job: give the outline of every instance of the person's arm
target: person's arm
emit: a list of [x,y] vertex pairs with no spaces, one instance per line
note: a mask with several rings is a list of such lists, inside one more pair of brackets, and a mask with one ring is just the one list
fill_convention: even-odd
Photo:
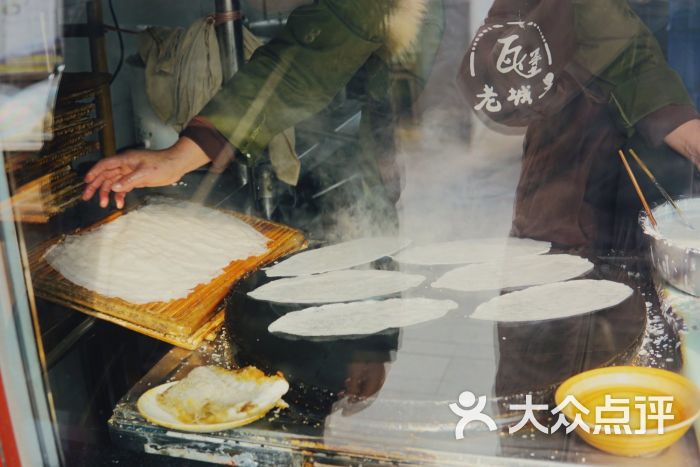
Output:
[[700,169],[700,119],[695,118],[680,125],[664,137],[664,142],[676,151],[683,155],[690,160]]
[[[385,25],[392,2],[385,0],[322,0],[315,4],[296,9],[290,16],[282,33],[267,44],[257,49],[252,58],[222,89],[205,107],[193,124],[187,127],[182,134],[193,139],[212,157],[228,151],[220,145],[222,136],[243,153],[256,156],[266,147],[273,136],[321,111],[344,86],[373,53],[384,45]],[[216,129],[208,132],[202,130],[203,123]]]
[[109,192],[115,192],[115,201],[118,208],[122,209],[126,194],[135,188],[163,186],[177,182],[183,175],[209,162],[209,158],[200,147],[188,138],[182,137],[170,148],[159,151],[131,150],[118,155],[102,159],[95,164],[84,178],[86,185],[83,194],[82,199],[86,201],[92,198],[99,191],[100,206],[105,208],[109,205]]
[[[661,50],[653,35],[633,11],[626,0],[572,0],[578,47],[573,60],[597,79],[599,85],[610,90],[610,103],[617,113],[619,122],[629,135],[637,131],[653,146],[658,146],[665,141],[677,150],[683,146],[678,140],[683,131],[666,140],[671,133],[698,117],[682,81],[676,72],[669,67]],[[690,154],[684,147],[682,154],[689,158]]]
[[137,150],[102,160],[87,175],[83,199],[88,200],[99,190],[101,205],[107,207],[110,191],[114,191],[118,207],[122,206],[126,192],[134,188],[161,186],[178,180],[186,173],[214,159],[215,165],[221,165],[231,158],[235,147],[242,152],[255,156],[264,149],[274,135],[322,110],[345,85],[373,52],[383,46],[386,32],[385,25],[393,0],[321,0],[314,4],[296,9],[289,18],[281,35],[258,49],[248,63],[232,78],[183,132],[177,144],[163,151]]

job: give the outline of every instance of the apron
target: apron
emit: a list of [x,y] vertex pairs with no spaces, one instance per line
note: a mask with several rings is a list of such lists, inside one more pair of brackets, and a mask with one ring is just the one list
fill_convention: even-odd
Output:
[[516,236],[550,241],[559,247],[570,248],[590,247],[603,248],[610,245],[612,224],[615,213],[615,200],[617,195],[620,164],[616,151],[623,145],[625,138],[616,128],[608,106],[598,101],[587,93],[581,93],[557,115],[533,122],[528,128],[525,139],[521,173],[516,195],[512,233]]

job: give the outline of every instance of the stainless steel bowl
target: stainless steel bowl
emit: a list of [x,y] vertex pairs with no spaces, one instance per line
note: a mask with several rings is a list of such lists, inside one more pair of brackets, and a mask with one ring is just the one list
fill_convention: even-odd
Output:
[[[659,229],[652,226],[647,214],[643,212],[640,216],[640,223],[643,231],[650,241],[651,262],[654,268],[668,283],[685,292],[700,297],[700,248],[693,248],[676,243],[665,237]],[[667,202],[653,209],[653,214],[659,226],[663,226],[665,221],[678,216],[673,207]],[[700,212],[700,198],[687,198],[676,202],[686,215],[693,212]],[[700,245],[700,226],[694,226],[698,231],[698,245]]]

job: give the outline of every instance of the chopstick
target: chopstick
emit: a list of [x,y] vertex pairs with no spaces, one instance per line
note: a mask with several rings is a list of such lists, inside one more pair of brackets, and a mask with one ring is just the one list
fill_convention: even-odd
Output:
[[645,173],[665,199],[674,209],[684,224],[692,229],[693,228],[688,221],[680,208],[670,195],[660,184],[647,166],[638,155],[634,149],[629,148],[630,155],[632,155],[636,162]]
[[618,153],[621,159],[630,179],[647,214],[652,225],[656,228],[657,223],[642,191],[633,172],[632,171],[622,150],[619,150]]

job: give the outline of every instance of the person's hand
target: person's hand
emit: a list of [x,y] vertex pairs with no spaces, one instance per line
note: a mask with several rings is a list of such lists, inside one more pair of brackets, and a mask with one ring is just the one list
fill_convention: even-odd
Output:
[[669,146],[690,160],[700,169],[700,119],[694,119],[682,124],[666,136],[664,140]]
[[97,162],[87,174],[84,179],[86,184],[82,197],[86,201],[90,199],[99,191],[100,207],[108,207],[110,192],[114,192],[115,203],[120,210],[123,206],[126,194],[135,188],[164,186],[177,182],[185,174],[207,163],[209,159],[199,146],[187,138],[180,138],[176,144],[169,148],[161,151],[143,150],[130,150],[118,155],[106,158]]

